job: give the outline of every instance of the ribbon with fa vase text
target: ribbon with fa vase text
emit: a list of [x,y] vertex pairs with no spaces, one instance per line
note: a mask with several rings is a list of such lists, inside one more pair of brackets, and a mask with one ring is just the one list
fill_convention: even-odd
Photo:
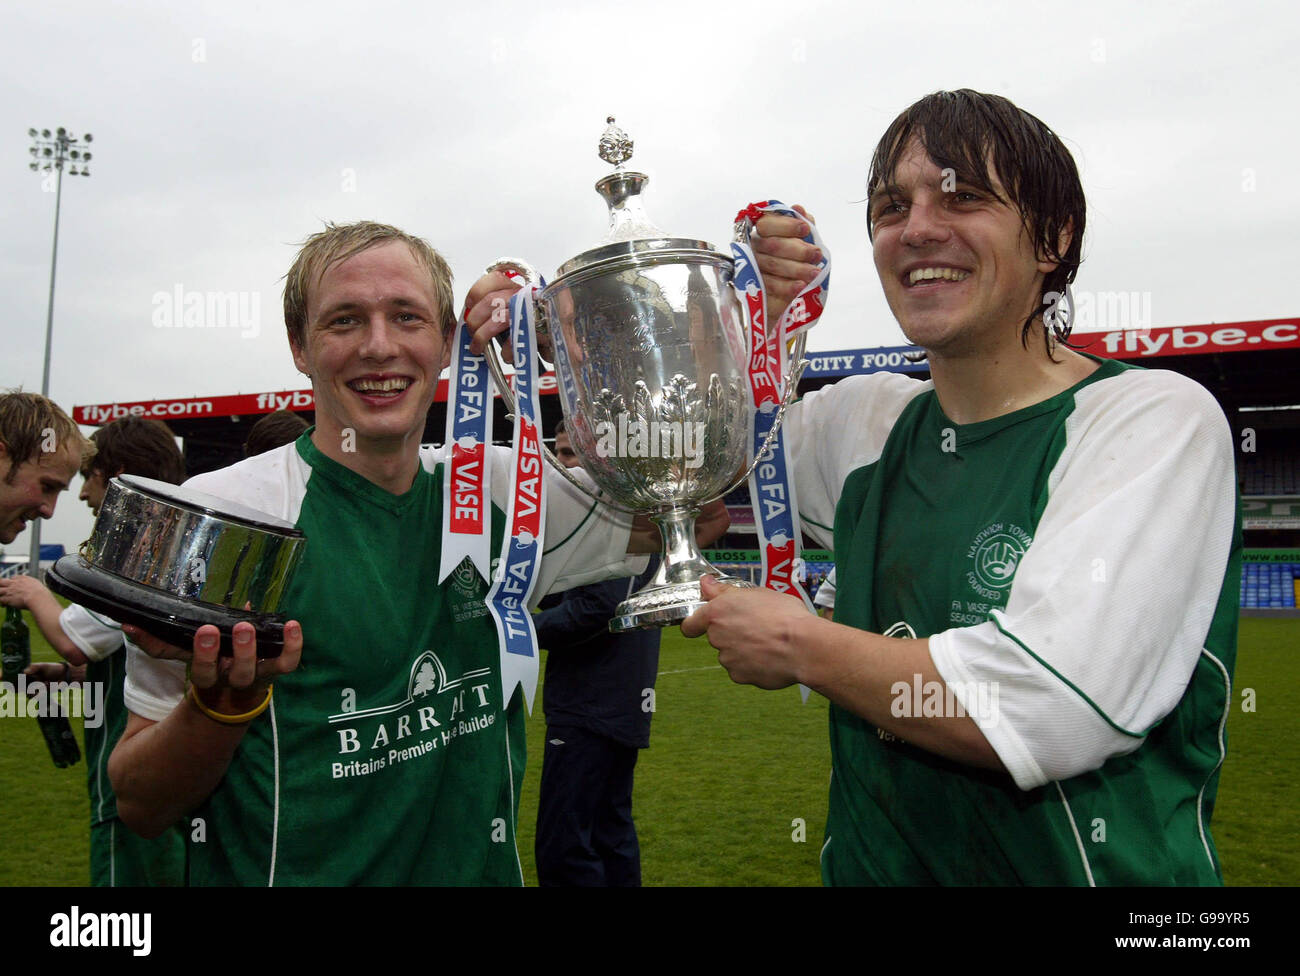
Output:
[[[813,222],[807,221],[811,232],[803,238],[822,252],[816,277],[804,287],[785,310],[774,328],[768,328],[763,280],[752,250],[746,242],[731,243],[735,269],[733,284],[747,310],[750,327],[750,358],[747,369],[754,412],[750,430],[753,452],[761,452],[786,396],[788,342],[817,322],[823,312],[829,285],[830,257]],[[750,476],[749,487],[759,535],[764,587],[799,597],[811,613],[814,608],[797,575],[802,541],[795,488],[787,462],[784,430],[778,430],[766,452],[761,455]],[[737,214],[736,224],[752,226],[762,215],[770,213],[807,220],[775,199],[752,204]]]
[[453,352],[444,442],[450,447],[447,478],[443,493],[443,526],[439,576],[439,585],[468,558],[483,580],[490,580],[490,465],[487,455],[492,425],[493,395],[486,357],[470,352],[471,334],[463,314],[456,327],[452,342]]
[[540,288],[527,284],[510,298],[510,343],[514,359],[514,394],[516,402],[513,432],[514,449],[506,526],[497,569],[486,602],[496,625],[499,642],[503,709],[517,686],[522,686],[527,707],[531,713],[538,677],[538,645],[529,605],[536,583],[543,549],[546,506],[541,438],[534,298]]

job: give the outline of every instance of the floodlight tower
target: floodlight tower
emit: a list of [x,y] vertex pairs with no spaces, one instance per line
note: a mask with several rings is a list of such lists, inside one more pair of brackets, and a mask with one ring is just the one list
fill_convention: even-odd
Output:
[[[30,169],[35,172],[55,173],[56,183],[56,205],[45,343],[43,376],[41,394],[48,397],[52,338],[52,320],[54,303],[59,221],[61,205],[61,182],[66,162],[70,163],[68,175],[90,177],[88,165],[93,155],[84,148],[94,140],[89,132],[80,139],[69,134],[66,128],[60,127],[53,133],[48,129],[29,128],[28,134],[32,139]],[[36,578],[39,572],[40,534],[41,521],[38,517],[31,524],[32,537],[29,564],[29,574]]]

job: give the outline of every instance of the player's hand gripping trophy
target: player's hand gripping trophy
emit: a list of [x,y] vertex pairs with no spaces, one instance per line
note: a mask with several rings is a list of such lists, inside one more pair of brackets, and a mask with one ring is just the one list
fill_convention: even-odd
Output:
[[[784,389],[784,402],[761,405],[765,414],[777,408],[760,438],[754,438],[755,397],[751,394],[752,315],[762,318],[762,295],[738,296],[733,280],[742,262],[700,240],[670,237],[649,221],[640,195],[649,177],[622,169],[632,154],[632,142],[611,118],[598,146],[601,158],[617,168],[595,184],[609,208],[609,231],[603,243],[561,264],[555,281],[545,285],[521,260],[501,259],[489,271],[511,266],[540,286],[534,292],[539,337],[549,337],[569,439],[606,505],[650,517],[663,535],[664,558],[654,579],[620,605],[609,627],[614,631],[676,624],[702,605],[699,580],[705,573],[738,587],[753,584],[717,571],[702,555],[694,539],[694,522],[702,507],[743,482],[756,459],[772,444],[804,363],[802,331],[794,339],[788,374],[771,385]],[[489,365],[511,412],[515,408],[494,350],[489,343]],[[737,223],[736,239],[746,244],[755,214]],[[587,491],[561,464],[554,465],[577,486]]]

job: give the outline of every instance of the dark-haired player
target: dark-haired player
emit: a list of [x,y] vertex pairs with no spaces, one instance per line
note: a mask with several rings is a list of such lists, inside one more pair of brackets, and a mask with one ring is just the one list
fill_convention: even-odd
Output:
[[277,410],[261,418],[252,425],[243,447],[244,457],[252,457],[293,442],[310,426],[300,415],[287,410]]
[[706,587],[711,603],[681,625],[687,635],[707,634],[734,680],[773,689],[801,682],[830,698],[833,775],[822,876],[833,884],[1217,884],[1222,877],[1209,826],[1224,749],[1223,730],[1235,653],[1240,542],[1230,427],[1210,393],[1177,373],[1106,363],[1068,347],[1064,294],[1079,266],[1086,208],[1074,161],[1051,129],[1004,98],[964,90],[931,94],[901,113],[879,141],[869,177],[869,230],[885,295],[906,336],[928,353],[931,382],[886,373],[849,379],[803,399],[786,422],[804,528],[835,549],[838,580],[834,623],[809,615],[798,602],[767,591]]

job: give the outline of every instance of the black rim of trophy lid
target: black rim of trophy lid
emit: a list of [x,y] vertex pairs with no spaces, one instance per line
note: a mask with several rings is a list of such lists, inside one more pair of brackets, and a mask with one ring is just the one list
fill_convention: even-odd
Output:
[[61,558],[47,572],[47,580],[52,590],[92,611],[104,614],[120,622],[135,624],[150,633],[181,646],[187,646],[200,625],[213,624],[221,630],[221,649],[224,654],[232,653],[231,630],[236,622],[247,621],[256,628],[260,659],[277,656],[283,646],[284,615],[254,613],[192,600],[130,580],[88,563],[78,555],[70,554]]
[[206,515],[272,532],[279,535],[296,538],[304,538],[304,533],[291,523],[266,513],[185,487],[134,475],[119,475],[115,480],[119,481],[130,490],[165,503]]

